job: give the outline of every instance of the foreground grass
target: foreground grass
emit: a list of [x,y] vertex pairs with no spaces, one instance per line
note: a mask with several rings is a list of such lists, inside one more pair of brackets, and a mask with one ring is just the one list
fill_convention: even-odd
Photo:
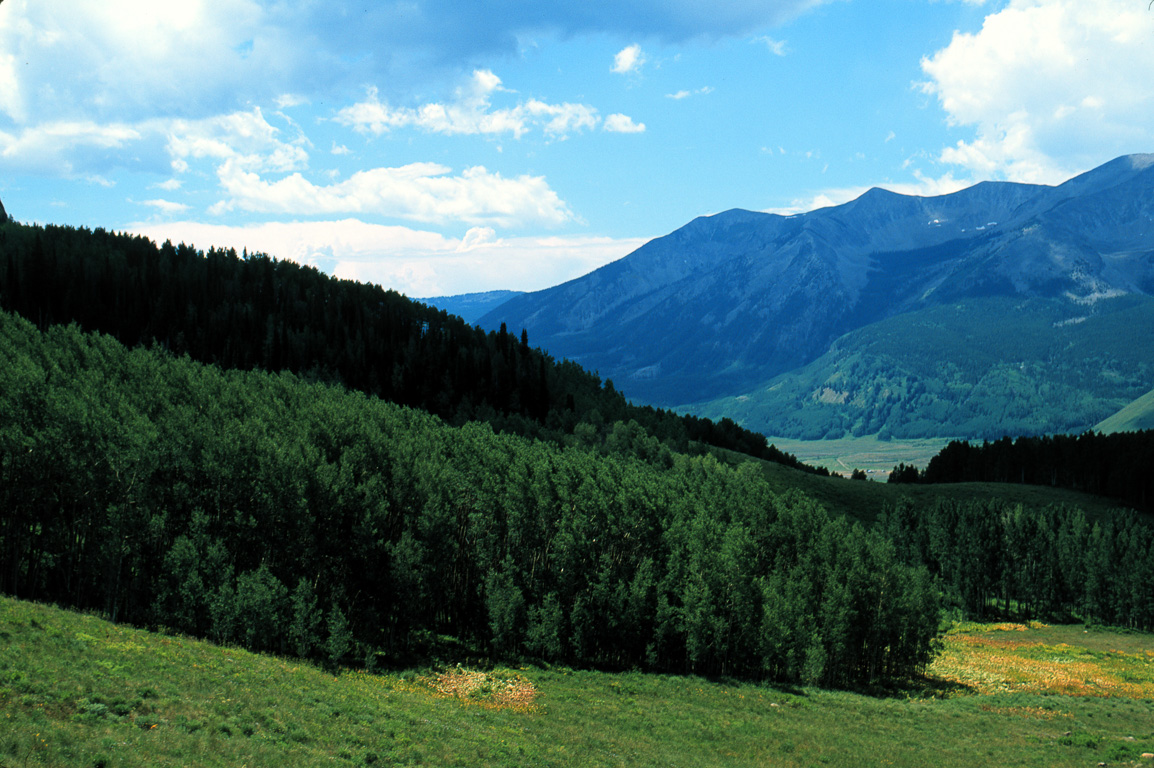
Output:
[[[1152,636],[1040,627],[1008,630],[974,625],[947,635],[937,677],[924,680],[925,692],[884,697],[636,673],[612,674],[561,669],[423,670],[378,675],[347,671],[334,675],[306,664],[118,626],[92,617],[0,597],[0,766],[381,766],[421,764],[455,766],[1080,766],[1144,762],[1140,754],[1154,751]],[[1044,670],[1062,666],[1066,657],[1078,657],[1082,679],[1091,680],[1096,668],[1119,685],[1065,692],[1044,683]],[[1027,670],[1006,671],[1008,658],[1035,660]],[[1004,656],[992,668],[987,661],[990,647]]]

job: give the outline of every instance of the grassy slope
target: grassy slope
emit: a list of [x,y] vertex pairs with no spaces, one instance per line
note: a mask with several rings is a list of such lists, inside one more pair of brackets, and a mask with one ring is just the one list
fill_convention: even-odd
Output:
[[[763,470],[776,492],[783,493],[795,489],[820,503],[829,511],[846,515],[866,523],[874,522],[885,510],[905,497],[917,505],[929,505],[939,498],[960,500],[999,499],[1011,504],[1021,504],[1028,509],[1063,504],[1080,507],[1090,519],[1095,519],[1106,512],[1123,505],[1107,498],[1064,489],[1030,485],[987,483],[958,483],[923,485],[891,484],[879,481],[856,481],[841,477],[824,477],[806,473],[775,463],[760,461]],[[715,455],[727,462],[759,461],[743,455],[715,449]]]
[[[1119,690],[1109,697],[1055,695],[1037,683],[1072,650],[1031,647],[1016,652],[1031,658],[1031,686],[1009,678],[991,695],[965,695],[961,685],[926,680],[926,690],[950,695],[880,698],[810,689],[787,691],[764,686],[678,677],[536,669],[492,671],[487,679],[513,681],[535,694],[531,706],[500,706],[495,689],[459,699],[445,694],[428,671],[377,675],[347,671],[335,676],[306,664],[118,626],[92,617],[0,597],[0,766],[282,766],[286,765],[631,766],[925,766],[1085,766],[1104,760],[1136,760],[1141,752],[1154,750],[1154,707]],[[1114,658],[1090,674],[1124,676],[1147,692],[1154,684],[1152,636],[1095,633],[1061,638],[1084,641],[1092,658]],[[962,634],[946,638],[948,673],[967,681],[950,649],[979,647]]]
[[1154,429],[1154,389],[1126,405],[1126,406],[1116,413],[1094,426],[1094,431],[1108,434],[1118,432],[1137,431]]

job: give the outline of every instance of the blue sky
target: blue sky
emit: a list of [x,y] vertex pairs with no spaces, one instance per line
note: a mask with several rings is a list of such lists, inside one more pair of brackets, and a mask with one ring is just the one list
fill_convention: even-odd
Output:
[[259,250],[419,297],[497,289],[536,290],[579,276],[699,216],[733,208],[795,212],[847,201],[874,185],[923,196],[946,193],[988,178],[1054,184],[1126,152],[1154,152],[1154,14],[1144,0],[775,0],[539,3],[526,0],[183,0],[6,0],[0,4],[0,199],[17,220],[134,231],[156,239]]

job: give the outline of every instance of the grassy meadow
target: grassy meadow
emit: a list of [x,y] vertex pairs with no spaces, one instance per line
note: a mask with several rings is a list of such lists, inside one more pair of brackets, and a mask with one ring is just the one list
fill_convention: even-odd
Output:
[[875,434],[856,437],[848,436],[837,439],[823,440],[802,440],[770,436],[769,442],[785,452],[793,455],[807,465],[824,467],[830,471],[848,477],[856,468],[865,471],[870,477],[885,481],[890,471],[900,463],[917,466],[923,468],[950,442],[950,438],[932,438],[879,440]]
[[0,767],[33,766],[442,766],[1071,766],[1152,764],[1142,753],[1154,752],[1154,636],[1072,627],[962,624],[943,637],[941,652],[926,678],[880,695],[775,687],[724,680],[527,666],[519,669],[446,666],[378,673],[352,670],[328,671],[308,664],[112,624],[96,617],[0,597]]

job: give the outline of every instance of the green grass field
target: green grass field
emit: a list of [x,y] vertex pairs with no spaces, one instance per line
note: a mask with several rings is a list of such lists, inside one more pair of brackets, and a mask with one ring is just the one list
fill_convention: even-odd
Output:
[[1096,425],[1093,430],[1107,434],[1117,432],[1154,429],[1154,389],[1131,402],[1119,411]]
[[[0,767],[33,766],[388,766],[399,765],[482,766],[1072,766],[1152,764],[1140,756],[1154,750],[1154,637],[1079,628],[966,625],[946,636],[933,675],[898,693],[878,696],[671,676],[548,669],[426,669],[373,674],[354,670],[331,674],[311,665],[120,626],[89,616],[0,597]],[[1076,660],[1076,677],[1107,682],[1063,688],[1048,683],[1047,670],[1068,668]]]
[[845,437],[833,440],[800,440],[778,437],[768,437],[769,442],[781,450],[794,455],[805,464],[822,467],[848,477],[854,469],[860,469],[883,481],[897,464],[902,463],[923,468],[949,442],[949,438],[932,438],[909,440],[879,440],[874,434],[860,437]]

